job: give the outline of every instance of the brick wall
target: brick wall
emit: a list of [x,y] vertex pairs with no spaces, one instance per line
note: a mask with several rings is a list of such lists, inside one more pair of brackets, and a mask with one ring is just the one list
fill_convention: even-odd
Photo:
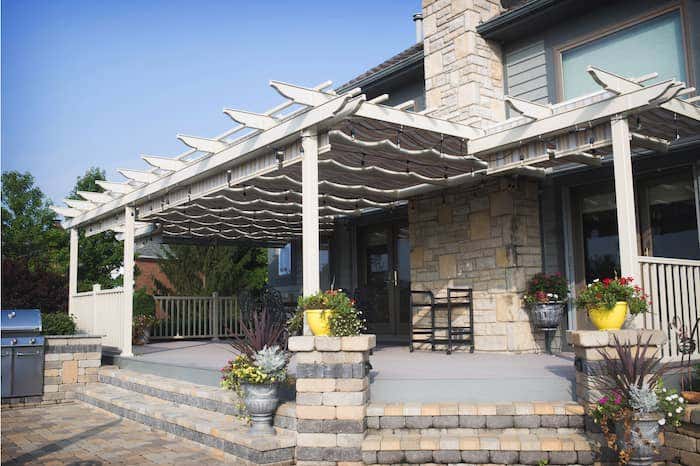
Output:
[[480,126],[505,119],[505,108],[502,100],[503,90],[503,73],[500,46],[484,40],[476,32],[476,26],[483,21],[497,15],[501,11],[500,0],[423,0],[426,105],[431,115]]
[[45,340],[44,371],[44,396],[2,399],[3,405],[24,405],[44,403],[57,403],[73,397],[73,392],[83,389],[87,383],[94,383],[98,381],[98,371],[101,364],[101,337],[97,336],[73,335],[75,336],[47,336]]
[[165,274],[161,270],[158,260],[141,258],[142,259],[136,259],[135,263],[139,270],[139,274],[135,277],[135,290],[145,288],[149,294],[154,294],[155,288],[154,283],[154,279],[156,279],[171,289],[172,285]]
[[[518,180],[505,178],[491,179],[476,186],[454,189],[441,194],[414,200],[409,204],[409,233],[411,244],[411,287],[418,290],[430,290],[437,295],[444,296],[448,287],[468,287],[474,290],[474,319],[476,351],[537,352],[544,348],[543,332],[533,332],[527,311],[523,308],[521,298],[528,278],[541,270],[541,247],[537,189],[537,182],[523,179]],[[552,342],[556,349],[559,340],[555,338]]]

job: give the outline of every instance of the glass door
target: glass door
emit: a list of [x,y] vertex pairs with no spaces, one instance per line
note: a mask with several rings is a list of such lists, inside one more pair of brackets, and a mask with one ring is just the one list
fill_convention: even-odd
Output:
[[358,288],[355,294],[359,308],[363,310],[369,331],[381,335],[397,335],[407,333],[408,329],[410,277],[408,227],[403,224],[376,224],[358,228]]

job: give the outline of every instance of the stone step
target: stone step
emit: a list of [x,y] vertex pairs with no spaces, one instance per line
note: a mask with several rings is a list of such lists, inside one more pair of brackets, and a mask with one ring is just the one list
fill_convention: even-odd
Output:
[[[122,369],[112,366],[104,366],[99,370],[98,377],[99,382],[175,403],[194,407],[232,416],[238,415],[240,411],[240,406],[238,397],[234,392],[220,388],[164,377],[158,375]],[[295,429],[296,418],[294,402],[281,403],[275,417],[275,425],[280,428]]]
[[89,404],[156,429],[194,441],[221,451],[236,458],[239,464],[267,464],[282,465],[293,464],[296,441],[295,433],[276,427],[277,436],[253,436],[248,433],[248,426],[237,417],[170,401],[113,385],[101,383],[87,385],[84,391],[76,393],[76,398]]
[[431,463],[442,464],[453,464],[457,463],[480,464],[558,465],[593,465],[594,459],[591,442],[585,435],[575,434],[554,436],[516,435],[505,434],[497,435],[408,435],[404,436],[371,434],[366,436],[362,446],[363,462],[368,465],[377,464],[396,464],[400,463],[419,464]]
[[367,407],[367,426],[370,433],[382,433],[398,435],[438,434],[472,435],[476,433],[490,433],[520,435],[527,434],[550,435],[565,435],[583,432],[584,426],[584,408],[578,403],[566,401],[558,402],[523,402],[490,404],[454,403],[398,403],[394,404],[372,403]]

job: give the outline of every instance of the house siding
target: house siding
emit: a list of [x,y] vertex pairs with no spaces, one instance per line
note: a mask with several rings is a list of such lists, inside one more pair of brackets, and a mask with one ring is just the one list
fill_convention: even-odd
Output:
[[555,103],[560,101],[560,72],[557,65],[559,48],[587,37],[596,32],[605,30],[630,20],[658,10],[676,5],[681,5],[685,16],[686,34],[691,57],[688,64],[690,85],[694,84],[700,74],[700,1],[696,0],[674,1],[636,0],[602,5],[582,14],[543,28],[539,31],[527,30],[525,38],[501,44],[503,48],[505,89],[509,95],[541,103]]

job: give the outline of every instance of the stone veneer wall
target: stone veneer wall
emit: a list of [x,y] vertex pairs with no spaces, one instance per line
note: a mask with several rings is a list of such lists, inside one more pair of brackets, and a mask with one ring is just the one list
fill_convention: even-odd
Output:
[[73,392],[83,389],[87,383],[93,383],[98,381],[98,371],[101,364],[102,349],[100,336],[74,335],[72,336],[49,336],[45,337],[44,376],[44,396],[11,398],[1,400],[3,404],[20,405],[57,403],[72,398]]
[[[538,184],[534,180],[503,178],[487,180],[476,186],[459,188],[429,197],[413,200],[409,206],[409,235],[411,243],[411,284],[413,289],[431,291],[437,295],[444,296],[448,287],[468,287],[474,289],[474,313],[476,351],[518,352],[538,352],[544,350],[544,334],[534,331],[521,299],[528,278],[541,270],[541,247],[538,202]],[[552,346],[556,349],[560,339],[552,338]]]
[[503,90],[503,71],[500,47],[495,43],[488,42],[475,32],[479,23],[501,13],[500,0],[423,0],[426,106],[431,115],[481,127],[489,123],[501,121],[505,118],[505,108],[502,100]]

